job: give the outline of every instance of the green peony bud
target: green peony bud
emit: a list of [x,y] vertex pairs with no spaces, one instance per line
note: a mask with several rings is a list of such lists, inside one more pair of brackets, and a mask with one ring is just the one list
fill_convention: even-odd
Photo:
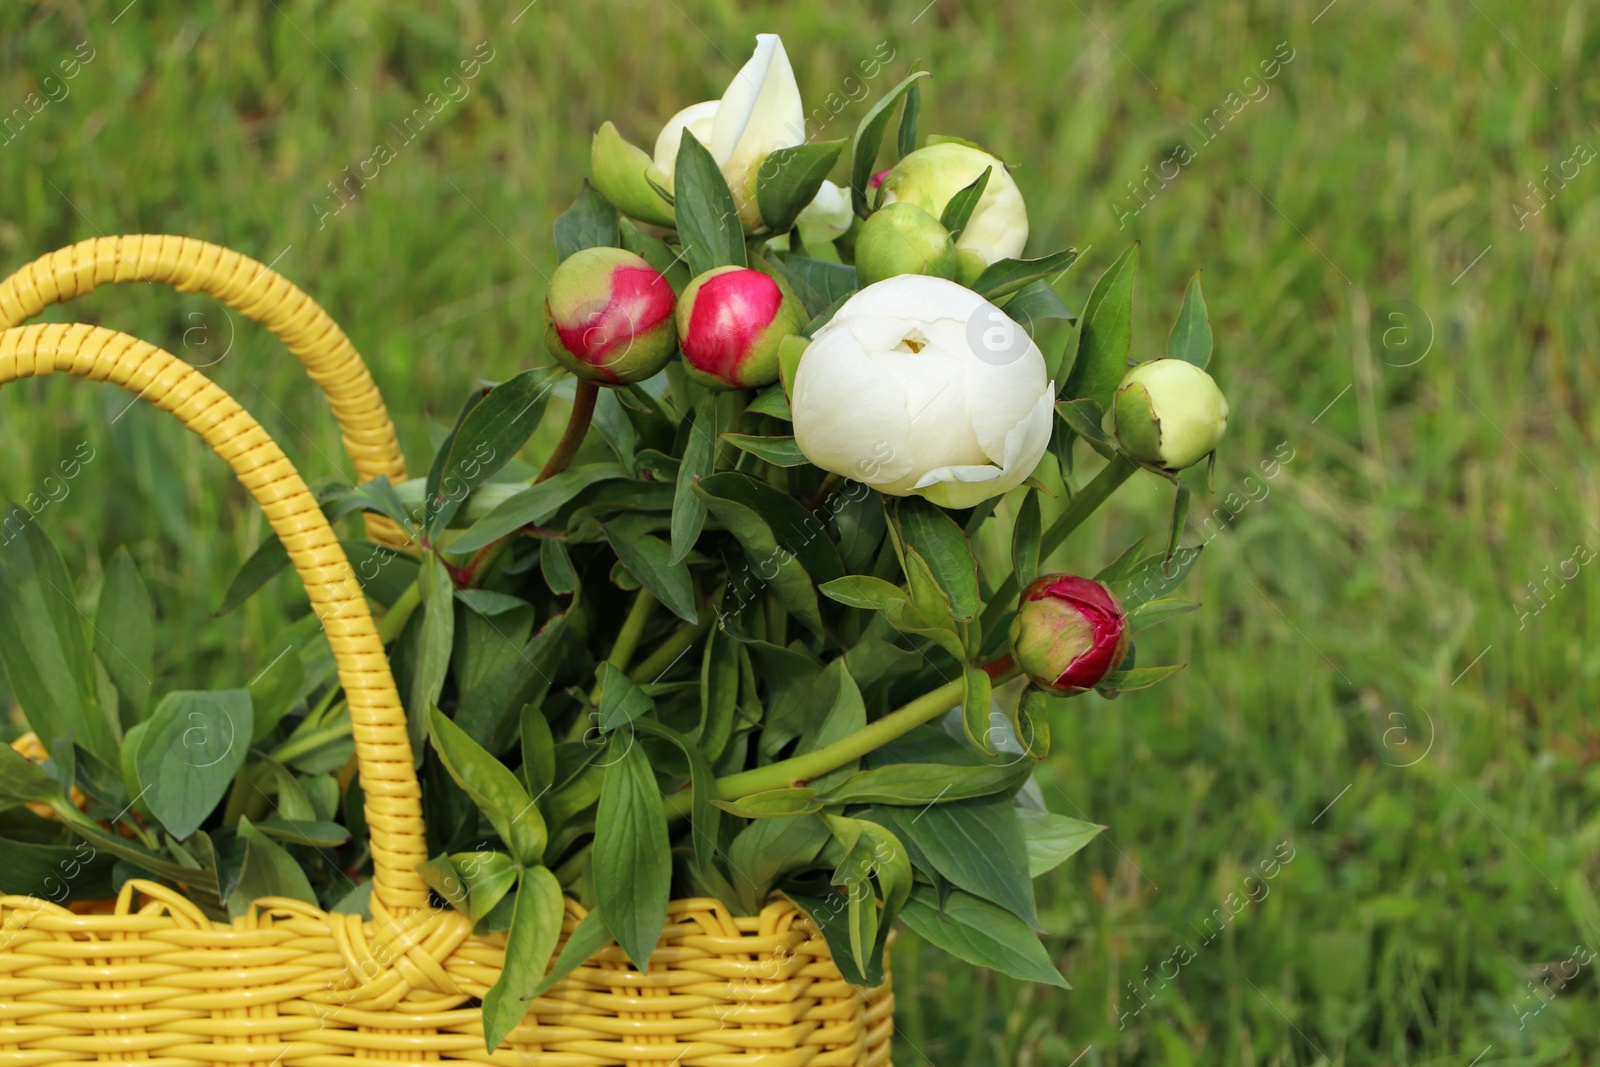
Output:
[[1136,460],[1171,473],[1191,466],[1212,452],[1226,430],[1229,408],[1225,397],[1207,371],[1183,360],[1164,358],[1139,364],[1126,373],[1116,391],[1112,407],[1113,429],[1121,448]]
[[677,349],[673,293],[665,278],[638,255],[616,247],[584,248],[560,263],[553,274],[545,306],[547,348],[560,364],[583,379],[611,385],[641,381],[659,372]]
[[916,205],[902,202],[893,204],[873,213],[863,224],[855,243],[855,262],[860,282],[864,286],[901,274],[919,274],[948,279],[955,279],[959,264],[956,248],[949,234],[935,217]]
[[606,121],[594,135],[591,150],[591,162],[594,184],[604,197],[626,215],[646,222],[668,227],[675,226],[674,208],[649,184],[648,176],[664,187],[670,187],[671,178],[660,171],[646,152],[624,140],[611,121]]
[[1020,257],[1030,230],[1025,206],[1020,192],[1002,160],[970,144],[948,141],[928,145],[907,155],[883,177],[878,202],[884,206],[898,202],[912,202],[940,220],[951,198],[990,169],[990,180],[956,243],[959,249],[971,251],[982,258],[986,265],[1000,259]]

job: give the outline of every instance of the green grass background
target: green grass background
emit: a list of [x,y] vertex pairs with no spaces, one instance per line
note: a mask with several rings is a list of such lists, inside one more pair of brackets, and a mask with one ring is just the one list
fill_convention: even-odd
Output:
[[[1600,550],[1594,459],[1600,166],[1547,184],[1543,209],[1530,191],[1600,141],[1596,11],[1580,2],[1288,0],[1193,5],[1175,0],[734,4],[720,0],[539,0],[534,4],[62,2],[0,6],[0,113],[10,112],[86,40],[95,57],[0,149],[0,270],[98,233],[170,232],[210,239],[271,262],[322,301],[373,365],[415,468],[475,377],[497,379],[542,359],[537,310],[553,260],[549,226],[586,173],[589,133],[608,117],[642,145],[677,107],[717,95],[762,29],[782,33],[813,115],[839,109],[822,136],[847,136],[869,103],[917,59],[929,68],[922,129],[976,138],[1016,163],[1040,251],[1070,242],[1086,254],[1056,288],[1075,306],[1128,241],[1143,241],[1134,354],[1158,354],[1189,274],[1202,267],[1218,342],[1214,368],[1235,413],[1210,498],[1197,497],[1187,541],[1209,544],[1189,588],[1206,607],[1147,640],[1142,661],[1189,660],[1178,679],[1113,703],[1084,698],[1057,727],[1046,791],[1054,808],[1109,824],[1109,833],[1040,884],[1050,950],[1076,987],[1068,994],[973,971],[903,938],[896,950],[899,1064],[1584,1064],[1600,1055],[1599,908],[1596,903],[1600,658],[1592,649],[1597,567],[1576,560]],[[265,638],[298,608],[286,581],[221,621],[208,614],[264,524],[221,465],[173,425],[105,387],[51,380],[0,394],[0,492],[26,497],[83,441],[97,454],[41,517],[89,589],[112,546],[132,545],[159,604],[162,684],[235,684],[258,667]],[[314,481],[347,471],[329,415],[275,338],[205,298],[125,285],[50,314],[126,329],[203,364],[261,418]],[[344,167],[364,159],[483,40],[494,53],[477,78],[338,215],[318,223]],[[1163,483],[1140,479],[1060,552],[1059,565],[1092,572],[1139,534],[1164,531]],[[1131,219],[1129,191],[1183,140],[1195,157]],[[1264,86],[1207,144],[1195,130],[1203,117]],[[896,59],[863,90],[847,78],[886,41]],[[1294,58],[1269,82],[1245,82],[1285,41]]]

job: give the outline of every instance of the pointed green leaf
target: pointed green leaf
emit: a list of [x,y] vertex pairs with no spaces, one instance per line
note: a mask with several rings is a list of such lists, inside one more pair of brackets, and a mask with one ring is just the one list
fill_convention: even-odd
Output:
[[1168,358],[1182,359],[1203,369],[1207,366],[1212,352],[1213,338],[1207,309],[1201,289],[1201,274],[1197,271],[1186,290],[1179,315],[1169,335],[1167,350]]
[[1071,987],[1051,962],[1039,939],[1025,923],[1007,911],[959,889],[951,891],[941,902],[937,889],[919,885],[900,913],[907,925],[922,937],[967,962],[996,970],[1021,980],[1038,982],[1065,989]]
[[1030,877],[1037,878],[1053,869],[1085,846],[1104,831],[1106,827],[1055,813],[1018,807],[1017,814],[1022,826],[1028,856]]
[[548,966],[560,937],[565,909],[565,902],[560,885],[553,873],[543,866],[531,866],[523,871],[517,890],[506,940],[503,969],[499,978],[484,996],[482,1010],[486,1051],[493,1053],[527,1013],[529,1000]]
[[139,741],[136,765],[145,804],[165,829],[178,840],[189,838],[226,794],[235,774],[243,766],[253,733],[252,705],[248,690],[171,692],[155,708]]
[[645,753],[632,735],[624,732],[612,734],[597,811],[592,869],[595,891],[608,928],[634,965],[645,972],[665,926],[671,887],[671,856],[665,812],[660,790]]
[[783,233],[791,228],[801,211],[811,203],[848,140],[839,139],[825,142],[809,142],[792,147],[776,149],[761,161],[756,178],[757,200],[762,220],[773,233]]
[[564,260],[578,251],[593,247],[613,247],[618,245],[618,219],[616,209],[585,179],[579,195],[568,209],[555,220],[553,231],[558,260]]
[[672,563],[672,547],[659,537],[642,531],[630,515],[601,524],[607,540],[620,561],[638,581],[679,617],[690,623],[698,621],[693,583],[685,562]]
[[1136,242],[1120,255],[1097,282],[1085,307],[1080,324],[1077,354],[1061,391],[1063,399],[1091,398],[1104,410],[1126,370],[1130,353],[1134,279],[1137,272],[1139,246]]
[[747,262],[743,231],[732,194],[710,151],[685,127],[678,150],[674,178],[675,208],[678,231],[683,243],[691,275],[696,276],[716,267],[727,265],[745,266]]
[[952,239],[956,239],[965,228],[987,185],[993,170],[993,165],[986,168],[980,176],[955,194],[947,203],[941,216],[941,224],[949,233]]
[[618,729],[652,710],[654,706],[649,696],[623,671],[608,662],[602,665],[602,688],[598,712],[600,729],[608,731]]
[[600,910],[596,907],[588,912],[565,941],[552,969],[535,987],[529,997],[530,1000],[542,996],[613,941]]
[[120,545],[113,555],[102,586],[95,618],[95,652],[122,696],[133,709],[132,721],[142,720],[148,705],[154,671],[153,662],[155,632],[153,607],[146,587],[126,547]]
[[858,125],[854,138],[851,184],[852,200],[855,212],[863,218],[868,214],[868,187],[884,136],[895,106],[917,81],[931,75],[926,71],[915,71],[895,86],[871,108]]
[[676,478],[671,525],[671,564],[681,563],[693,549],[703,527],[706,511],[705,502],[692,491],[700,479],[710,475],[714,471],[716,436],[716,397],[706,396],[696,404],[690,430]]
[[540,423],[550,391],[563,372],[547,367],[524,372],[495,386],[484,399],[465,416],[449,443],[448,456],[434,494],[428,497],[428,531],[431,538],[444,529],[471,492],[515,457]]
[[547,833],[543,817],[514,774],[439,710],[433,709],[427,714],[428,733],[446,771],[479,808],[518,862],[526,866],[540,863],[547,841]]
[[1034,281],[1051,279],[1070,268],[1077,259],[1078,251],[1069,248],[1037,259],[1028,260],[1014,259],[1002,259],[988,265],[973,283],[972,289],[993,302],[1020,291]]
[[1012,550],[1013,567],[1016,574],[1018,587],[1024,589],[1034,581],[1039,572],[1042,523],[1038,491],[1028,491],[1019,507],[1013,529]]
[[730,433],[723,433],[721,438],[738,448],[776,466],[787,468],[801,466],[809,462],[793,436],[760,436]]

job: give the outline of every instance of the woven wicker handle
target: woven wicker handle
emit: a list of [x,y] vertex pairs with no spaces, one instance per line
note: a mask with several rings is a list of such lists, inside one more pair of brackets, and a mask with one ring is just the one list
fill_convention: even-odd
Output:
[[[154,282],[169,284],[184,292],[204,291],[272,330],[304,365],[324,393],[341,428],[345,446],[355,463],[359,482],[386,475],[394,485],[406,479],[406,469],[388,413],[370,373],[344,332],[307,294],[266,265],[215,244],[169,235],[127,235],[89,239],[42,256],[0,282],[0,328],[19,326],[47,307],[86,294],[105,283]],[[387,518],[369,514],[366,528],[373,541],[398,547],[408,542],[405,534]]]
[[20,378],[64,372],[95,380],[111,381],[175,415],[224,459],[257,501],[287,550],[328,638],[349,709],[371,841],[376,899],[391,911],[404,911],[428,906],[427,891],[414,867],[426,857],[420,794],[402,706],[359,582],[319,505],[286,456],[256,420],[214,382],[173,355],[124,333],[80,324],[48,324],[7,329],[0,333],[0,385]]

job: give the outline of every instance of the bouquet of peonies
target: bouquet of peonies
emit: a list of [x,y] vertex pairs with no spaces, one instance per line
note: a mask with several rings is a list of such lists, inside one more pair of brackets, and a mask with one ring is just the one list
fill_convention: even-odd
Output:
[[[1197,278],[1186,293],[1164,357],[1128,366],[1136,246],[1110,265],[1076,320],[1049,285],[1075,261],[1073,250],[1021,259],[1029,228],[1020,192],[1002,160],[964,139],[920,135],[920,70],[871,107],[849,140],[807,141],[803,106],[781,41],[767,34],[722,96],[673,115],[647,155],[607,123],[593,137],[592,178],[553,229],[559,258],[542,315],[552,361],[470,395],[423,480],[326,489],[328,515],[383,514],[411,537],[404,548],[346,542],[385,637],[421,769],[431,858],[420,870],[440,901],[507,939],[507,966],[483,1005],[492,1050],[536,997],[611,940],[646,969],[674,896],[709,896],[747,915],[781,893],[810,914],[846,979],[866,987],[884,980],[886,939],[897,920],[964,960],[1026,979],[1065,984],[1038,940],[1032,882],[1090,841],[1100,827],[1049,811],[1031,777],[1068,698],[1148,687],[1179,668],[1135,663],[1135,633],[1197,605],[1170,597],[1198,553],[1176,550],[1189,496],[1177,473],[1213,455],[1229,409],[1205,368],[1213,342]],[[93,613],[93,637],[44,590],[70,582],[39,526],[14,515],[0,568],[0,655],[34,736],[0,750],[0,833],[11,857],[0,887],[32,892],[76,843],[93,846],[68,880],[91,897],[135,876],[175,883],[220,918],[263,896],[294,897],[330,910],[364,911],[367,846],[348,715],[316,617],[286,634],[289,651],[246,687],[153,696],[151,600],[125,551],[110,560]],[[1165,549],[1130,547],[1091,577],[1042,572],[1041,562],[1139,468],[1171,479],[1176,503]],[[288,564],[274,537],[243,567],[222,608],[234,609]],[[562,946],[564,896],[591,909]],[[1033,339],[1055,319],[1069,344],[1048,354]]]

